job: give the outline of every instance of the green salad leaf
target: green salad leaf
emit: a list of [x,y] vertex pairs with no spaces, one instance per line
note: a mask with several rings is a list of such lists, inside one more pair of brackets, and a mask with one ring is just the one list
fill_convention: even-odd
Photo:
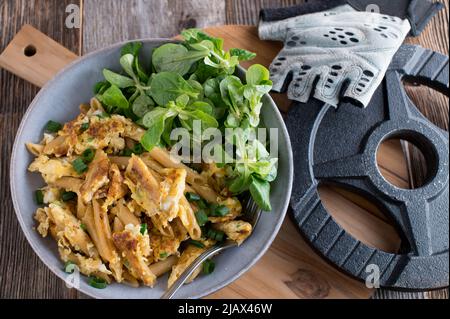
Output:
[[[225,168],[228,188],[235,196],[248,191],[260,207],[265,210],[270,210],[270,183],[277,177],[277,159],[271,158],[264,144],[256,140],[250,139],[246,131],[260,127],[260,117],[263,96],[272,89],[269,71],[263,66],[258,64],[252,65],[246,73],[244,81],[235,75],[235,69],[241,61],[248,61],[256,57],[255,53],[243,49],[235,48],[228,51],[224,49],[223,39],[213,37],[196,28],[182,31],[183,42],[179,43],[167,43],[153,50],[151,61],[141,55],[142,43],[132,42],[125,44],[122,48],[119,62],[122,70],[103,70],[104,80],[95,85],[94,92],[109,114],[117,113],[128,117],[146,130],[139,144],[140,149],[124,150],[124,156],[149,151],[156,146],[169,146],[176,143],[170,139],[171,132],[178,127],[186,128],[191,135],[192,144],[197,143],[199,139],[194,133],[194,121],[201,121],[203,131],[209,128],[219,128],[222,132],[227,128],[236,128],[245,132],[225,143],[232,143],[232,154],[227,154],[223,145],[218,149],[228,160],[235,157],[236,161],[215,164]],[[226,207],[202,205],[205,213],[199,210],[196,215],[203,225],[207,223],[207,215],[216,216],[225,216],[228,212]],[[220,233],[209,231],[209,237],[218,240],[222,237]],[[140,63],[140,59],[151,62],[148,70]],[[84,163],[79,163],[79,172],[85,171]]]

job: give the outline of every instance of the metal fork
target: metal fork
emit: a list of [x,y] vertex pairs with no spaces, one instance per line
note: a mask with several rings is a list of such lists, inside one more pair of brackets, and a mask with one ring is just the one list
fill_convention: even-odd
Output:
[[[204,261],[213,256],[229,248],[238,246],[237,242],[229,239],[217,244],[211,247],[205,251],[198,257],[194,261],[181,275],[165,293],[161,297],[161,299],[172,299],[176,293],[181,287]],[[244,214],[242,220],[249,222],[252,226],[252,234],[259,220],[261,214],[261,210],[253,200],[250,195],[245,201]]]

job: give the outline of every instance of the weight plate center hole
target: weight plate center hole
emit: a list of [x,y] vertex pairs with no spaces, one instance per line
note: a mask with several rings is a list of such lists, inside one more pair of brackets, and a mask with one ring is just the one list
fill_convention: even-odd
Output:
[[387,139],[381,143],[376,154],[377,162],[377,168],[386,181],[397,188],[409,190],[420,188],[426,185],[433,178],[433,172],[437,170],[436,165],[436,157],[435,153],[425,140],[418,143],[398,136],[394,136]]

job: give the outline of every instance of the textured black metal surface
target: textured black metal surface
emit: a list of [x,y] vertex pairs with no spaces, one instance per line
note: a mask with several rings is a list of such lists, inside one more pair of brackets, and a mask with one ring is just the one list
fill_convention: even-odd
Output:
[[[447,95],[449,87],[449,72],[448,57],[416,46],[404,45],[396,55],[381,86],[377,90],[370,104],[365,110],[343,102],[337,110],[313,99],[307,104],[297,104],[292,107],[286,121],[291,137],[294,154],[294,183],[291,204],[295,220],[301,232],[319,252],[334,264],[346,272],[362,280],[367,279],[366,267],[372,263],[380,268],[380,286],[409,289],[431,289],[449,286],[449,176],[448,172],[449,158],[448,133],[435,126],[424,117],[406,95],[401,80],[405,77],[429,86]],[[354,238],[336,223],[321,202],[317,189],[320,183],[330,183],[347,187],[371,199],[393,218],[403,238],[401,251],[397,254],[387,253],[368,246]],[[429,180],[420,188],[412,190],[399,189],[385,180],[378,169],[376,162],[376,153],[380,144],[388,138],[398,138],[411,141],[424,153],[428,164]]]

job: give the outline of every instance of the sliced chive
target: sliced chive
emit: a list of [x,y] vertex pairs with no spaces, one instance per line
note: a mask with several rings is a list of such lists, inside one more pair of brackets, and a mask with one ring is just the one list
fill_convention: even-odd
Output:
[[211,239],[219,242],[223,241],[225,236],[224,232],[210,228],[209,228],[206,233],[206,236]]
[[130,157],[131,157],[132,153],[133,154],[132,150],[127,148],[128,149],[124,149],[121,153],[121,156]]
[[36,190],[35,193],[35,199],[37,204],[39,205],[43,205],[44,203],[44,196],[42,190]]
[[60,130],[62,129],[62,124],[59,123],[51,120],[49,121],[48,121],[45,127],[45,129],[47,132],[56,133]]
[[146,235],[145,234],[147,231],[147,225],[148,224],[145,223],[141,224],[140,228],[140,232],[142,235]]
[[208,217],[204,210],[200,210],[195,213],[195,214],[197,222],[199,226],[204,226],[208,221]]
[[61,195],[61,199],[65,202],[73,199],[77,197],[77,194],[74,192],[69,192],[71,191],[67,192],[65,190]]
[[89,277],[89,285],[93,287],[98,289],[102,289],[106,288],[108,284],[107,283],[104,279],[96,277]]
[[168,255],[168,253],[166,252],[162,252],[164,253],[160,253],[159,257],[162,259],[166,258]]
[[208,207],[208,206],[206,202],[206,201],[201,198],[200,199],[200,200],[196,202],[199,208],[203,209],[207,209]]
[[228,207],[223,205],[218,206],[214,207],[214,210],[211,211],[211,215],[214,216],[222,217],[228,215],[230,211]]
[[135,145],[131,151],[133,153],[137,155],[142,155],[140,154],[144,153],[145,149],[144,150],[143,146],[139,143]]
[[197,194],[191,192],[187,192],[185,195],[187,200],[191,202],[201,201],[201,197]]
[[79,174],[81,174],[85,172],[88,168],[88,167],[81,158],[78,158],[72,162],[72,165],[75,171]]
[[82,153],[81,158],[85,164],[87,164],[91,162],[94,159],[95,155],[95,151],[93,149],[89,148]]
[[87,228],[85,224],[81,223],[80,222],[80,227],[82,230],[87,231]]
[[203,273],[207,275],[211,274],[214,271],[215,267],[215,263],[211,259],[207,259],[207,260],[203,262],[202,269],[203,267]]
[[194,240],[189,240],[188,243],[196,247],[201,248],[205,248],[205,246],[202,242]]
[[70,274],[74,272],[76,267],[77,267],[77,265],[71,261],[67,261],[64,266],[64,270],[65,272]]
[[90,125],[88,121],[87,123],[83,123],[80,127],[80,131],[81,133],[86,131],[86,129],[87,131]]

